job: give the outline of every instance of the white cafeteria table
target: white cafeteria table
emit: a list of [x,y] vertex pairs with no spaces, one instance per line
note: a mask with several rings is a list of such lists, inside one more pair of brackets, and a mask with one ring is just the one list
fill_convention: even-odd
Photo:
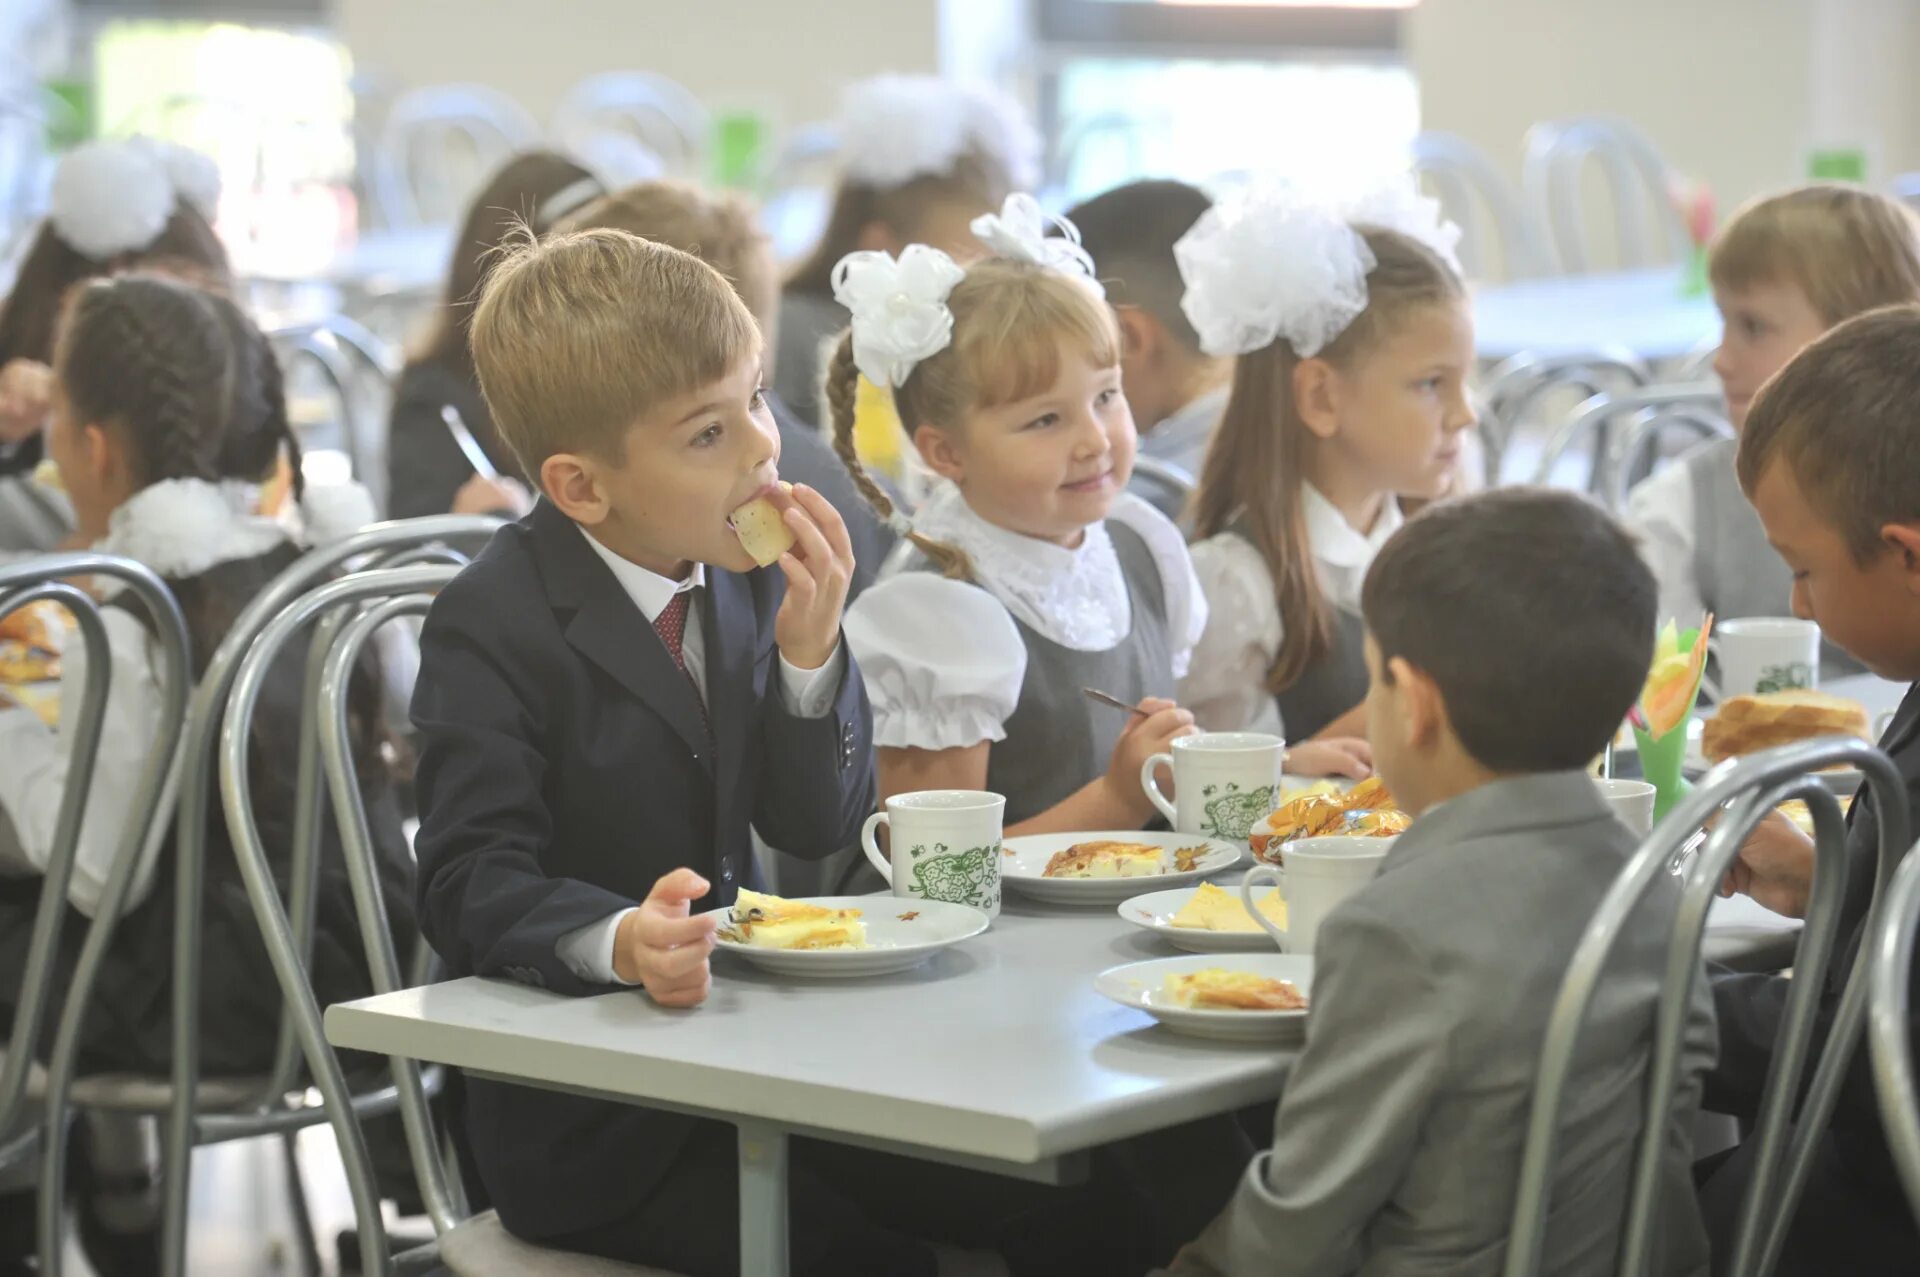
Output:
[[1720,319],[1710,296],[1683,296],[1677,267],[1615,273],[1538,278],[1472,291],[1476,353],[1491,364],[1523,352],[1548,357],[1623,348],[1646,362],[1655,363],[1684,359],[1718,340]]

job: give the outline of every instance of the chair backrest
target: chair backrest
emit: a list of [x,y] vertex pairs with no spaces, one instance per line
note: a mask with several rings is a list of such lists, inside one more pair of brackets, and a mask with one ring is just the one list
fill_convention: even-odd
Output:
[[549,131],[559,148],[587,160],[603,180],[617,186],[666,174],[704,181],[713,121],[700,98],[677,81],[659,73],[642,71],[610,71],[589,76],[573,86],[555,109]]
[[1575,273],[1596,269],[1598,246],[1586,219],[1581,180],[1587,161],[1597,162],[1606,178],[1620,267],[1627,268],[1656,265],[1684,258],[1690,247],[1688,233],[1670,195],[1672,171],[1648,137],[1627,120],[1609,116],[1585,116],[1536,124],[1527,134],[1524,146],[1522,187],[1535,215],[1547,229],[1562,268]]
[[1887,1142],[1916,1220],[1920,1220],[1920,1077],[1916,1076],[1913,1035],[1915,1024],[1911,987],[1916,931],[1920,931],[1920,854],[1908,853],[1894,875],[1878,925],[1869,936],[1865,950],[1870,967],[1868,1024],[1872,1067]]
[[[1837,1014],[1798,1113],[1793,1108],[1812,1046],[1820,997],[1841,926],[1848,871],[1845,827],[1837,799],[1815,772],[1844,763],[1860,767],[1878,812],[1880,844],[1873,918],[1883,906],[1884,886],[1908,841],[1909,808],[1899,772],[1887,755],[1859,740],[1833,736],[1722,763],[1672,809],[1622,871],[1582,934],[1556,1000],[1541,1050],[1504,1272],[1507,1277],[1531,1277],[1540,1267],[1561,1111],[1578,1037],[1624,925],[1657,891],[1682,878],[1650,1052],[1642,1128],[1635,1156],[1617,1270],[1624,1277],[1646,1273],[1658,1224],[1658,1190],[1668,1117],[1679,1084],[1686,1022],[1698,979],[1708,909],[1747,835],[1784,800],[1803,798],[1812,814],[1815,834],[1814,882],[1780,1030],[1753,1135],[1757,1153],[1727,1273],[1755,1277],[1770,1272],[1803,1189],[1816,1146],[1844,1081],[1865,1006],[1867,963],[1856,963],[1848,977]],[[1697,855],[1688,855],[1695,834],[1724,806],[1725,811]]]
[[[390,1271],[380,1213],[379,1193],[343,1070],[325,1035],[307,970],[307,952],[280,897],[254,817],[247,759],[253,716],[268,672],[280,652],[310,624],[318,624],[315,644],[323,669],[306,710],[318,728],[328,787],[376,993],[394,991],[404,984],[387,919],[372,840],[352,756],[347,723],[347,692],[356,663],[374,632],[392,619],[425,613],[433,594],[456,575],[455,566],[384,568],[350,574],[307,593],[273,618],[241,660],[229,694],[220,745],[220,790],[240,870],[307,1066],[324,1099],[339,1144],[360,1228],[363,1272]],[[392,1065],[407,1137],[436,1233],[448,1230],[467,1213],[457,1186],[444,1174],[417,1063],[395,1059]]]
[[837,127],[829,121],[795,128],[786,138],[764,180],[761,219],[780,262],[794,261],[811,250],[822,235],[828,218],[841,142]]
[[1586,446],[1593,450],[1586,488],[1614,510],[1622,509],[1630,481],[1651,467],[1637,464],[1664,435],[1680,431],[1698,441],[1733,437],[1734,431],[1722,415],[1723,393],[1714,385],[1650,387],[1623,394],[1598,394],[1581,404],[1552,435],[1537,465],[1533,482],[1549,484],[1565,457]]
[[1439,200],[1448,216],[1463,229],[1460,255],[1467,277],[1478,280],[1523,278],[1551,273],[1553,264],[1544,233],[1510,181],[1480,148],[1456,134],[1429,131],[1417,135],[1412,144],[1411,168]]
[[[137,795],[85,948],[96,948],[91,937],[97,933],[103,946],[122,905],[145,836],[160,806],[165,779],[178,744],[190,682],[187,629],[173,594],[153,571],[132,560],[95,554],[60,554],[0,567],[0,617],[41,601],[58,604],[72,615],[85,655],[85,679],[77,702],[62,705],[62,734],[71,740],[68,769],[30,937],[23,981],[15,1006],[4,1067],[0,1072],[0,1136],[10,1131],[19,1115],[54,981],[51,971],[67,909],[68,890],[101,741],[112,663],[100,603],[70,580],[86,574],[116,579],[137,596],[151,618],[160,656],[162,703],[149,766],[137,782]],[[82,962],[65,996],[77,1032],[98,962]]]
[[534,118],[513,98],[480,84],[450,84],[416,89],[399,96],[389,112],[369,166],[370,191],[385,225],[400,227],[459,219],[462,203],[509,155],[539,145],[543,133]]
[[1498,365],[1486,378],[1482,391],[1486,409],[1482,416],[1482,428],[1488,444],[1487,470],[1495,482],[1503,474],[1506,455],[1514,437],[1545,398],[1571,391],[1580,393],[1583,400],[1605,393],[1637,389],[1648,384],[1651,375],[1643,362],[1622,347],[1554,356],[1542,356],[1529,353],[1516,354]]
[[[308,551],[256,596],[238,616],[206,666],[190,702],[179,757],[177,799],[174,810],[176,895],[173,965],[171,1102],[165,1125],[163,1270],[167,1277],[184,1277],[184,1229],[194,1127],[193,1097],[199,1075],[200,890],[203,876],[215,739],[225,718],[228,697],[248,648],[279,616],[344,565],[436,545],[472,546],[491,536],[502,522],[491,517],[446,515],[374,524],[343,540]],[[307,714],[299,745],[289,906],[297,919],[310,904],[318,843],[320,774],[316,724]],[[264,1100],[291,1074],[292,1049],[285,1048],[263,1093]],[[283,1005],[281,1043],[294,1039],[296,1008]],[[310,663],[308,687],[318,680]],[[310,927],[298,950],[305,953]]]

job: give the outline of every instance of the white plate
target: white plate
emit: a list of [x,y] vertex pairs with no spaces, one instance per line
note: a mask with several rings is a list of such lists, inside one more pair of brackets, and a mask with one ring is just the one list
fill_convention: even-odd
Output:
[[1162,991],[1165,977],[1215,967],[1251,972],[1292,982],[1310,999],[1314,960],[1310,955],[1266,954],[1217,955],[1178,957],[1132,963],[1108,969],[1094,979],[1095,990],[1120,1004],[1147,1012],[1171,1030],[1192,1036],[1231,1041],[1298,1040],[1304,1032],[1308,1011],[1255,1011],[1182,1008],[1169,1002]]
[[939,951],[983,933],[991,923],[986,914],[969,906],[935,901],[916,901],[885,895],[805,898],[803,902],[831,909],[861,909],[870,947],[863,949],[785,950],[760,947],[717,938],[716,947],[776,974],[816,977],[849,977],[894,973],[919,965]]
[[[1186,887],[1154,892],[1133,897],[1118,906],[1119,916],[1130,924],[1153,933],[1176,947],[1195,953],[1251,952],[1274,953],[1277,947],[1266,931],[1240,932],[1221,932],[1171,926],[1169,919],[1193,897],[1195,888]],[[1238,898],[1239,885],[1222,886]],[[1257,891],[1260,897],[1275,888],[1264,886]]]
[[[1032,898],[1057,903],[1088,905],[1115,905],[1146,888],[1194,883],[1205,876],[1230,870],[1241,862],[1245,849],[1230,842],[1170,832],[1110,831],[1033,835],[1003,840],[1002,884]],[[1158,846],[1169,852],[1204,844],[1208,849],[1190,872],[1173,871],[1142,877],[1097,879],[1045,878],[1044,871],[1052,856],[1077,844],[1091,841],[1113,841]]]

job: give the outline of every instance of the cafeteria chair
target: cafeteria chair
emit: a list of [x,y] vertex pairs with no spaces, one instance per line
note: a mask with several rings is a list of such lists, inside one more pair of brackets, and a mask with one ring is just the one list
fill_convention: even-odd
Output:
[[[44,556],[0,568],[0,616],[37,601],[56,602],[68,611],[86,653],[86,674],[77,702],[62,707],[63,733],[72,740],[71,759],[34,918],[23,979],[0,1072],[0,1181],[26,1188],[34,1161],[39,1161],[38,1224],[41,1273],[57,1272],[64,1190],[64,1157],[69,1095],[112,1080],[74,1077],[89,997],[144,848],[151,842],[164,805],[191,684],[189,642],[184,618],[168,586],[145,565],[123,558],[87,552]],[[151,760],[135,783],[134,798],[96,908],[71,973],[57,973],[60,934],[68,911],[68,893],[99,746],[112,673],[101,603],[71,581],[79,576],[112,579],[145,611],[158,651],[162,693]],[[66,991],[44,1070],[35,1059],[46,1023],[48,991],[63,983]]]
[[1624,348],[1612,347],[1593,351],[1546,356],[1522,352],[1501,362],[1486,375],[1483,390],[1482,430],[1487,442],[1487,465],[1491,483],[1499,481],[1515,439],[1547,401],[1573,393],[1585,400],[1610,391],[1638,389],[1650,383],[1651,374],[1644,362]]
[[[1532,1277],[1540,1268],[1551,1201],[1551,1179],[1569,1074],[1582,1026],[1606,975],[1607,960],[1628,918],[1660,892],[1679,892],[1647,1066],[1642,1126],[1634,1158],[1616,1271],[1625,1277],[1646,1272],[1659,1222],[1657,1197],[1671,1105],[1678,1087],[1690,1001],[1702,972],[1702,946],[1709,907],[1747,835],[1781,803],[1796,798],[1807,802],[1814,824],[1814,882],[1784,1016],[1754,1130],[1756,1169],[1741,1206],[1733,1253],[1714,1269],[1738,1277],[1762,1277],[1773,1268],[1857,1043],[1867,996],[1868,963],[1855,963],[1809,1085],[1802,1085],[1817,1028],[1818,999],[1838,943],[1849,870],[1845,827],[1838,800],[1817,773],[1836,764],[1858,766],[1880,812],[1880,839],[1869,933],[1885,909],[1886,885],[1908,842],[1909,813],[1903,780],[1890,757],[1862,741],[1834,736],[1791,745],[1718,765],[1667,814],[1616,879],[1580,938],[1549,1019],[1531,1108],[1504,1270],[1505,1277]],[[1696,834],[1722,808],[1726,809],[1696,854]]]
[[1438,198],[1447,216],[1463,229],[1459,255],[1467,278],[1480,281],[1527,278],[1552,273],[1553,264],[1542,230],[1514,187],[1480,148],[1457,134],[1429,130],[1414,137],[1410,165],[1416,178]]
[[1613,511],[1623,510],[1630,487],[1651,472],[1660,459],[1656,449],[1664,439],[1678,433],[1690,446],[1736,436],[1723,414],[1724,396],[1717,386],[1650,386],[1630,393],[1615,395],[1599,394],[1580,405],[1555,432],[1537,464],[1533,482],[1548,485],[1566,457],[1590,446],[1593,460],[1586,488]]
[[515,153],[539,146],[543,131],[523,106],[502,92],[479,84],[447,84],[410,90],[393,102],[368,163],[369,192],[383,225],[396,228],[458,222],[463,204],[493,170]]
[[[385,410],[389,389],[400,372],[401,358],[393,346],[353,319],[343,315],[331,315],[316,321],[275,329],[267,334],[281,365],[290,390],[289,401],[303,435],[302,446],[334,444],[347,460],[351,477],[366,488],[377,512],[386,510]],[[302,389],[317,382],[318,395],[302,395]]]
[[656,1269],[550,1250],[512,1238],[491,1211],[471,1217],[457,1172],[450,1174],[417,1061],[393,1057],[390,1066],[419,1187],[437,1238],[426,1247],[392,1256],[370,1160],[358,1119],[366,1112],[355,1104],[337,1054],[327,1041],[303,953],[269,869],[251,806],[246,756],[252,716],[267,672],[281,650],[309,625],[319,625],[326,642],[320,678],[310,689],[309,716],[318,725],[320,752],[375,991],[383,994],[428,981],[424,944],[404,975],[388,923],[349,739],[347,695],[351,675],[365,646],[385,624],[425,613],[435,592],[453,578],[453,567],[429,565],[385,568],[344,576],[298,599],[262,630],[234,677],[220,747],[221,792],[242,875],[310,1071],[336,1134],[357,1218],[361,1271],[376,1276],[448,1271],[456,1277],[502,1277],[536,1274],[552,1277],[672,1277]]
[[761,203],[761,222],[773,245],[776,257],[783,266],[796,261],[811,250],[825,229],[832,199],[841,139],[832,122],[818,122],[792,130],[782,143],[764,179],[764,197]]
[[[175,830],[171,1071],[164,1077],[120,1074],[71,1078],[86,998],[138,859],[131,827],[111,873],[100,915],[90,930],[50,1059],[45,1107],[47,1130],[64,1130],[68,1107],[162,1117],[162,1277],[186,1277],[185,1246],[192,1149],[200,1145],[267,1136],[281,1137],[294,1190],[294,1216],[309,1271],[318,1272],[317,1248],[306,1214],[292,1142],[299,1129],[327,1120],[323,1108],[308,1103],[294,1028],[283,1008],[273,1067],[263,1078],[203,1077],[199,1062],[200,907],[215,739],[225,699],[245,650],[270,621],[316,584],[342,570],[387,557],[436,555],[451,561],[492,534],[501,521],[486,517],[450,515],[373,525],[348,538],[310,551],[286,569],[243,610],[191,689],[165,797],[143,837],[157,840],[170,822]],[[317,729],[308,719],[298,743],[290,907],[303,946],[311,942],[322,814]],[[41,1277],[59,1277],[63,1239],[58,1190],[64,1175],[64,1147],[51,1140],[42,1159],[40,1265]],[[83,554],[59,559],[61,573],[111,572],[118,560]],[[397,1107],[390,1084],[356,1098],[367,1115]],[[309,663],[308,687],[318,679],[318,659]]]
[[1915,1018],[1911,999],[1916,930],[1920,932],[1920,854],[1909,853],[1895,872],[1882,915],[1868,937],[1865,950],[1870,967],[1868,1005],[1869,1046],[1872,1070],[1888,1146],[1916,1220],[1920,1222],[1920,1078],[1916,1077],[1914,1058]]
[[608,71],[586,77],[570,89],[553,112],[549,133],[557,149],[583,158],[606,185],[615,187],[663,176],[705,181],[713,125],[709,111],[698,97],[678,82],[654,71]]
[[1527,202],[1546,229],[1561,268],[1570,273],[1586,273],[1600,268],[1600,249],[1587,218],[1582,179],[1589,160],[1598,165],[1607,183],[1615,253],[1620,269],[1646,268],[1681,261],[1691,251],[1691,240],[1669,192],[1675,175],[1646,134],[1623,118],[1595,114],[1539,123],[1528,130],[1523,145],[1522,186]]

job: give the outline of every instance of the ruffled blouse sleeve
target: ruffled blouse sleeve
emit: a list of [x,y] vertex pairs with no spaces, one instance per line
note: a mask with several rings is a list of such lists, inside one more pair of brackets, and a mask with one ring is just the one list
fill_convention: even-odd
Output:
[[1264,683],[1281,644],[1282,624],[1272,580],[1257,550],[1239,536],[1225,533],[1196,544],[1192,549],[1193,568],[1207,601],[1207,621],[1179,690],[1180,701],[1193,712],[1200,727],[1214,731],[1261,731],[1279,734],[1282,726],[1273,696]]
[[1127,492],[1116,502],[1109,517],[1134,531],[1145,542],[1160,572],[1166,602],[1167,624],[1174,678],[1186,678],[1194,651],[1208,623],[1209,605],[1184,536],[1176,524],[1142,498]]
[[844,621],[844,635],[861,669],[873,709],[875,744],[881,747],[941,750],[1003,740],[1006,722],[1017,706],[1026,666],[1026,648],[1006,607],[982,588],[927,572],[899,572],[870,587],[850,608]]

